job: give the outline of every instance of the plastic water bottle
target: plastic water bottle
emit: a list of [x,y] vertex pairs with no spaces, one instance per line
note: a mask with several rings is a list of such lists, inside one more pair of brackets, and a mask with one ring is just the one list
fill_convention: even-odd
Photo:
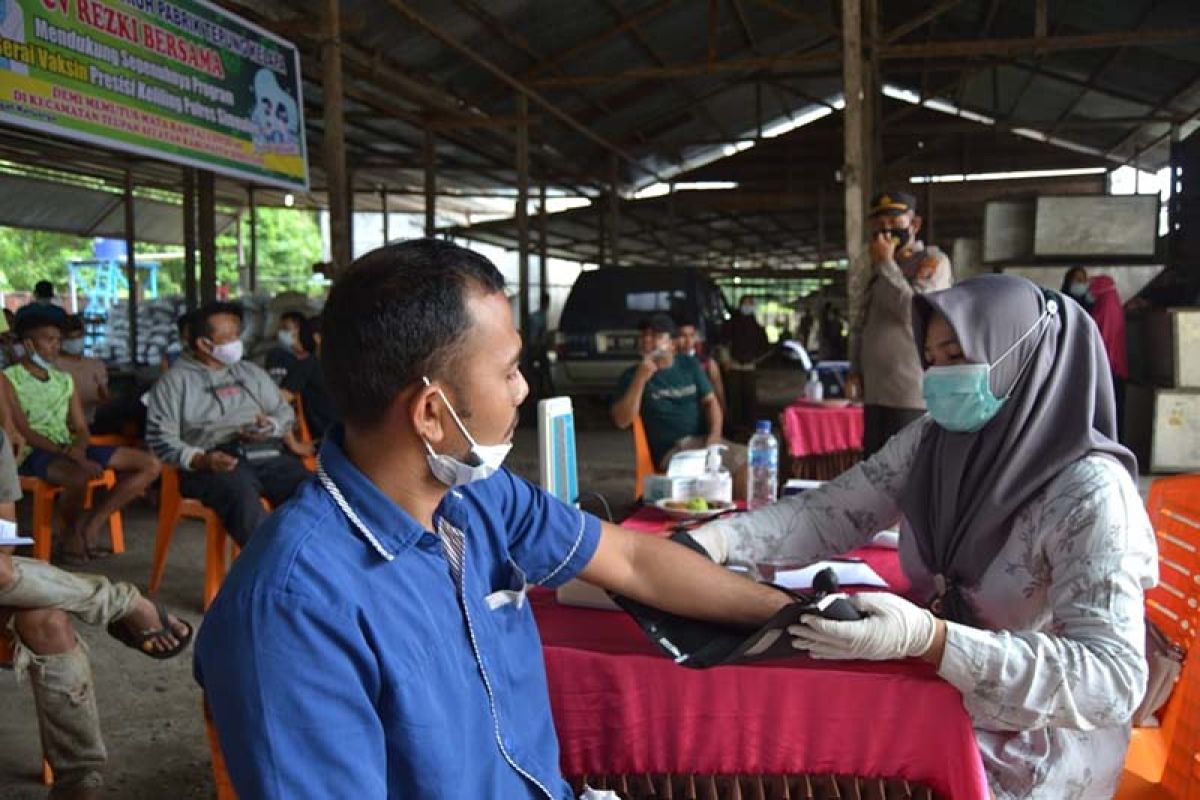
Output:
[[770,420],[759,420],[756,425],[756,431],[749,441],[748,448],[747,505],[751,511],[776,501],[778,488],[778,442],[771,432],[772,426]]

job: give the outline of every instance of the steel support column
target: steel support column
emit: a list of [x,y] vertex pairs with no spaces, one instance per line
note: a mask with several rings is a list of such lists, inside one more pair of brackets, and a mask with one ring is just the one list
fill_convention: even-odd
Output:
[[202,171],[198,177],[198,233],[200,256],[200,304],[212,303],[216,298],[216,286],[215,203],[215,177],[212,172]]
[[323,140],[327,195],[330,219],[331,257],[334,273],[344,270],[351,262],[350,223],[348,205],[348,181],[346,167],[344,117],[343,108],[344,104],[339,5],[338,0],[324,0],[324,40],[322,47]]
[[521,121],[517,126],[516,155],[517,198],[515,209],[515,219],[518,236],[519,298],[519,314],[520,332],[523,337],[528,337],[530,305],[529,296],[530,285],[529,266],[529,222],[528,218],[529,180],[528,103],[528,98],[520,92],[517,96],[517,112]]
[[186,310],[191,311],[198,307],[198,298],[196,269],[197,265],[196,256],[197,243],[196,228],[196,172],[194,168],[183,168],[183,204],[182,208],[184,253],[184,287]]
[[131,169],[126,169],[124,177],[124,227],[126,251],[126,278],[128,286],[129,350],[131,363],[138,364],[138,319],[137,315],[138,301],[138,281],[135,252],[136,235],[134,181]]

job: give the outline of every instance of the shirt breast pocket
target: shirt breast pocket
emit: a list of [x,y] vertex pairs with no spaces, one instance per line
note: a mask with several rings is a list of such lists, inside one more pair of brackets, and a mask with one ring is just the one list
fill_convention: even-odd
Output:
[[493,613],[506,611],[519,612],[524,608],[527,598],[529,583],[523,570],[510,558],[508,562],[509,572],[508,587],[496,590],[485,596],[484,600],[487,607]]

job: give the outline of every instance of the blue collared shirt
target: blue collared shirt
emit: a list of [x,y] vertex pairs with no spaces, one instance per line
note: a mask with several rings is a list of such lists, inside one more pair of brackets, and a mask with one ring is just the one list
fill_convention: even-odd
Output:
[[558,585],[574,576],[591,560],[600,539],[599,520],[570,507],[507,471],[448,493],[435,514],[435,522],[464,534],[462,579],[456,579],[440,536],[425,529],[375,487],[343,454],[340,428],[327,436],[321,452],[322,467],[376,543],[369,542],[320,482],[312,480],[260,527],[236,562],[205,619],[196,643],[195,674],[209,701],[231,777],[244,798],[504,798],[571,798],[561,774],[539,637],[523,588],[531,584]]

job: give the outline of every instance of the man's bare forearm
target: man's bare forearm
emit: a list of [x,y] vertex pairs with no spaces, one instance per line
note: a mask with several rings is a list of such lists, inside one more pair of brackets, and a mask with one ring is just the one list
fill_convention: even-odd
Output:
[[632,532],[605,523],[604,536],[620,551],[620,556],[597,570],[590,563],[581,578],[654,607],[687,617],[752,627],[760,625],[792,600],[787,595],[729,571],[687,548],[663,538]]

